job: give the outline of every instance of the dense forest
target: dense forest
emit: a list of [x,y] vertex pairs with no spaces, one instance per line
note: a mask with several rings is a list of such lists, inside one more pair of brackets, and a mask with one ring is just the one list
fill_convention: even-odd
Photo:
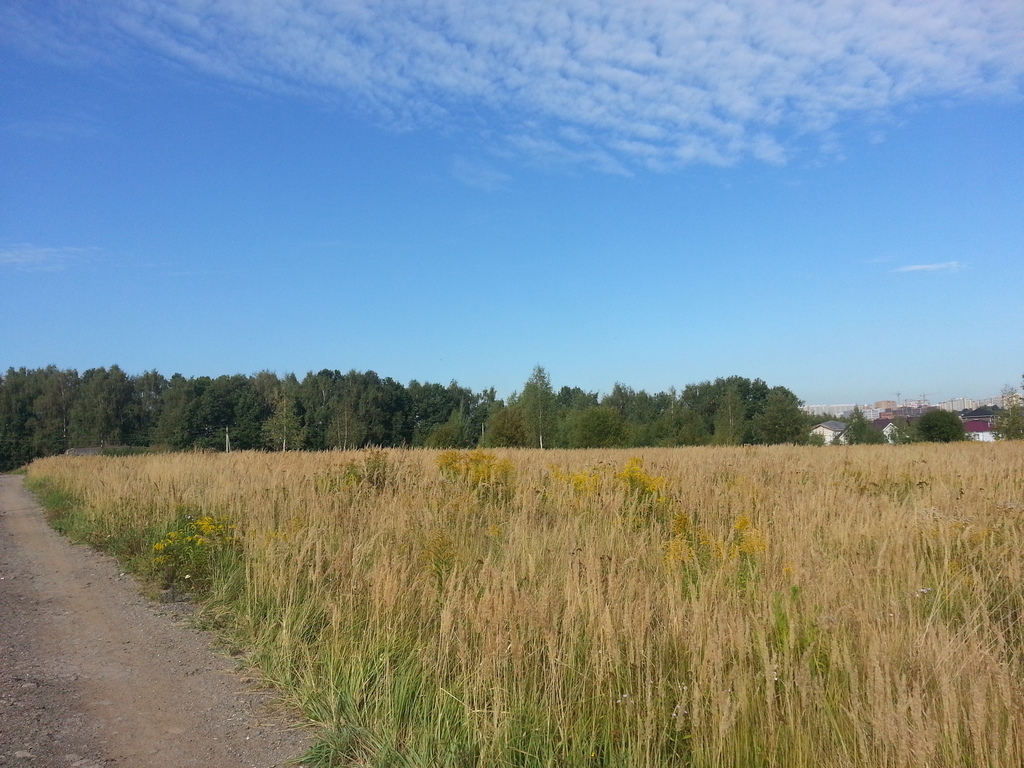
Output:
[[325,370],[299,378],[271,373],[188,378],[176,373],[168,379],[154,370],[133,377],[116,366],[79,372],[50,366],[42,369],[9,369],[0,379],[0,471],[18,467],[37,457],[61,453],[71,448],[96,447],[229,450],[233,449],[308,450],[345,449],[372,446],[420,446],[440,448],[499,447],[566,448],[797,443],[805,440],[809,423],[796,396],[787,388],[736,376],[688,385],[683,389],[649,394],[618,383],[605,395],[565,386],[555,392],[545,369],[537,367],[520,391],[501,401],[493,388],[475,392],[454,382],[446,385],[413,381],[405,385],[372,372]]

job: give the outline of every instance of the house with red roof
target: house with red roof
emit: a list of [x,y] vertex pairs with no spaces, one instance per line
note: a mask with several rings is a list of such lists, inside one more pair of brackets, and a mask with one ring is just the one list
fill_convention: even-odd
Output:
[[986,442],[990,442],[995,440],[991,421],[984,419],[978,419],[976,420],[969,420],[964,422],[964,427],[968,437],[972,440]]

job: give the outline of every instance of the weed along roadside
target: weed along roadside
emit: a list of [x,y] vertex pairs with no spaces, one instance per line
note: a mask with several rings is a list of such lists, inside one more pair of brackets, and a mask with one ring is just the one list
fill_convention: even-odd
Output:
[[772,447],[565,451],[552,450],[185,454],[41,459],[28,467],[29,484],[48,502],[56,528],[107,549],[156,586],[201,597],[200,616],[322,729],[307,761],[322,766],[564,767],[929,766],[1021,766],[1024,758],[1024,449],[1011,443],[838,448]]

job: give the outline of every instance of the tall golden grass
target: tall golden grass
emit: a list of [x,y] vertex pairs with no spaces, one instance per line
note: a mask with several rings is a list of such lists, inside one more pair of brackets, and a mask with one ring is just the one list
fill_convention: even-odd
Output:
[[77,497],[97,530],[166,532],[188,510],[234,523],[241,563],[215,580],[211,608],[267,675],[327,728],[317,754],[325,764],[386,766],[874,766],[1022,766],[1024,758],[1024,444],[913,445],[909,446],[696,448],[625,451],[374,452],[186,454],[120,458],[54,458],[34,462],[28,474]]

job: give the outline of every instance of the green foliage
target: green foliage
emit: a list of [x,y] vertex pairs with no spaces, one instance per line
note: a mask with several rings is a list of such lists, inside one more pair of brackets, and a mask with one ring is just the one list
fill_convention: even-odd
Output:
[[19,370],[10,369],[0,382],[0,471],[7,471],[26,464],[35,457],[30,420],[33,416],[32,403],[36,395],[36,389],[32,384],[28,371],[23,368]]
[[530,445],[531,439],[522,408],[518,405],[512,405],[494,410],[487,424],[482,443],[485,447],[526,447]]
[[412,444],[436,447],[461,447],[480,434],[480,420],[473,418],[485,399],[484,395],[476,395],[470,390],[460,386],[454,380],[447,388],[439,384],[423,383],[413,380],[407,386],[412,430]]
[[527,447],[545,448],[545,440],[550,448],[556,417],[556,401],[549,377],[544,368],[537,365],[516,401],[521,410],[528,437]]
[[134,393],[134,387],[128,376],[115,364],[110,369],[96,368],[88,370],[82,375],[79,396],[72,407],[70,417],[70,442],[75,446],[123,445],[132,441],[131,406]]
[[362,373],[354,370],[342,375],[336,375],[330,400],[327,430],[326,447],[349,449],[371,446],[395,446],[409,443],[411,438],[409,423],[410,397],[404,387],[390,378],[380,378],[373,370]]
[[431,448],[452,449],[463,446],[461,436],[462,430],[455,424],[450,422],[435,426],[424,442],[425,447]]
[[957,414],[949,411],[939,410],[934,410],[926,413],[917,420],[914,425],[916,435],[921,440],[927,442],[949,442],[960,441],[968,439],[963,423]]
[[164,404],[164,394],[168,387],[168,381],[158,372],[154,370],[145,372],[138,377],[129,377],[133,390],[132,400],[128,407],[130,427],[130,435],[127,441],[131,445],[146,446],[154,443]]
[[38,394],[32,403],[32,414],[28,426],[32,433],[33,453],[39,457],[64,452],[69,446],[71,411],[78,393],[79,379],[76,371],[60,371],[53,365],[44,370],[34,372],[33,377],[37,380]]
[[707,444],[711,438],[711,434],[707,429],[703,418],[695,409],[678,404],[660,417],[655,428],[656,444],[667,446],[694,446]]
[[162,397],[162,407],[156,428],[155,441],[174,449],[184,449],[190,445],[190,437],[186,423],[186,413],[192,400],[197,396],[194,382],[175,372],[168,382]]
[[741,445],[745,440],[748,426],[746,420],[744,403],[738,389],[731,387],[725,393],[717,407],[714,422],[714,429],[712,442],[717,445]]
[[[288,381],[287,391],[296,399],[296,410],[302,429],[302,447],[314,450],[337,449],[348,450],[374,446],[395,446],[410,444],[413,435],[411,391],[416,391],[421,385],[412,381],[410,391],[390,378],[381,378],[374,371],[361,372],[353,370],[343,374],[339,371],[324,369],[317,373],[308,373],[301,383]],[[429,425],[422,426],[421,442],[436,422],[431,421]],[[277,397],[276,388],[272,388],[272,402]],[[448,418],[447,410],[439,422]],[[436,389],[440,385],[428,385]]]
[[264,447],[262,428],[271,411],[270,405],[256,389],[251,378],[242,375],[222,376],[215,379],[204,377],[188,380],[176,374],[170,381],[167,389],[166,400],[157,432],[161,441],[175,449],[201,448],[208,450],[225,450],[229,435],[232,449],[251,449]]
[[270,412],[270,408],[248,380],[235,393],[233,412],[233,424],[229,425],[231,447],[237,450],[246,450],[258,448],[262,443],[262,427]]
[[1003,440],[1024,440],[1024,399],[1012,387],[1003,390],[1003,409],[996,417],[993,424],[993,430],[997,438]]
[[783,387],[770,388],[762,381],[735,376],[652,394],[617,383],[605,398],[577,387],[563,387],[555,394],[545,369],[537,365],[521,392],[502,402],[492,387],[476,393],[454,381],[447,385],[411,381],[408,387],[372,372],[325,370],[307,373],[301,382],[292,374],[281,377],[272,372],[188,378],[176,373],[167,380],[157,370],[130,377],[117,367],[90,369],[83,374],[50,366],[41,370],[11,369],[0,377],[0,471],[10,471],[35,459],[74,448],[122,447],[213,450],[292,449],[323,450],[416,445],[440,448],[653,446],[793,442],[804,432],[795,396]]
[[735,391],[743,405],[743,419],[748,420],[760,413],[764,406],[770,390],[766,383],[759,379],[751,380],[738,375],[725,378],[718,378],[714,382],[708,381],[686,386],[679,398],[680,405],[695,411],[703,421],[705,431],[709,434],[713,433],[720,408],[726,401],[729,391]]
[[599,406],[589,408],[575,415],[570,424],[570,446],[574,448],[599,448],[616,447],[626,444],[628,437],[627,425],[617,410],[606,406]]
[[756,442],[764,444],[780,444],[784,443],[799,444],[806,442],[807,434],[803,413],[800,409],[801,401],[790,391],[784,387],[774,387],[769,392],[763,411],[754,416],[751,423],[753,435]]
[[855,407],[854,411],[847,421],[847,428],[844,434],[846,444],[850,445],[863,444],[882,444],[886,442],[882,432],[875,429],[863,414],[859,407]]
[[263,426],[263,434],[267,446],[273,449],[282,451],[301,447],[302,429],[298,416],[294,399],[282,393],[275,403],[273,413]]
[[587,392],[578,387],[573,387],[563,386],[556,395],[556,404],[559,409],[564,411],[571,410],[584,410],[588,408],[599,406],[599,398],[597,393],[591,392]]

